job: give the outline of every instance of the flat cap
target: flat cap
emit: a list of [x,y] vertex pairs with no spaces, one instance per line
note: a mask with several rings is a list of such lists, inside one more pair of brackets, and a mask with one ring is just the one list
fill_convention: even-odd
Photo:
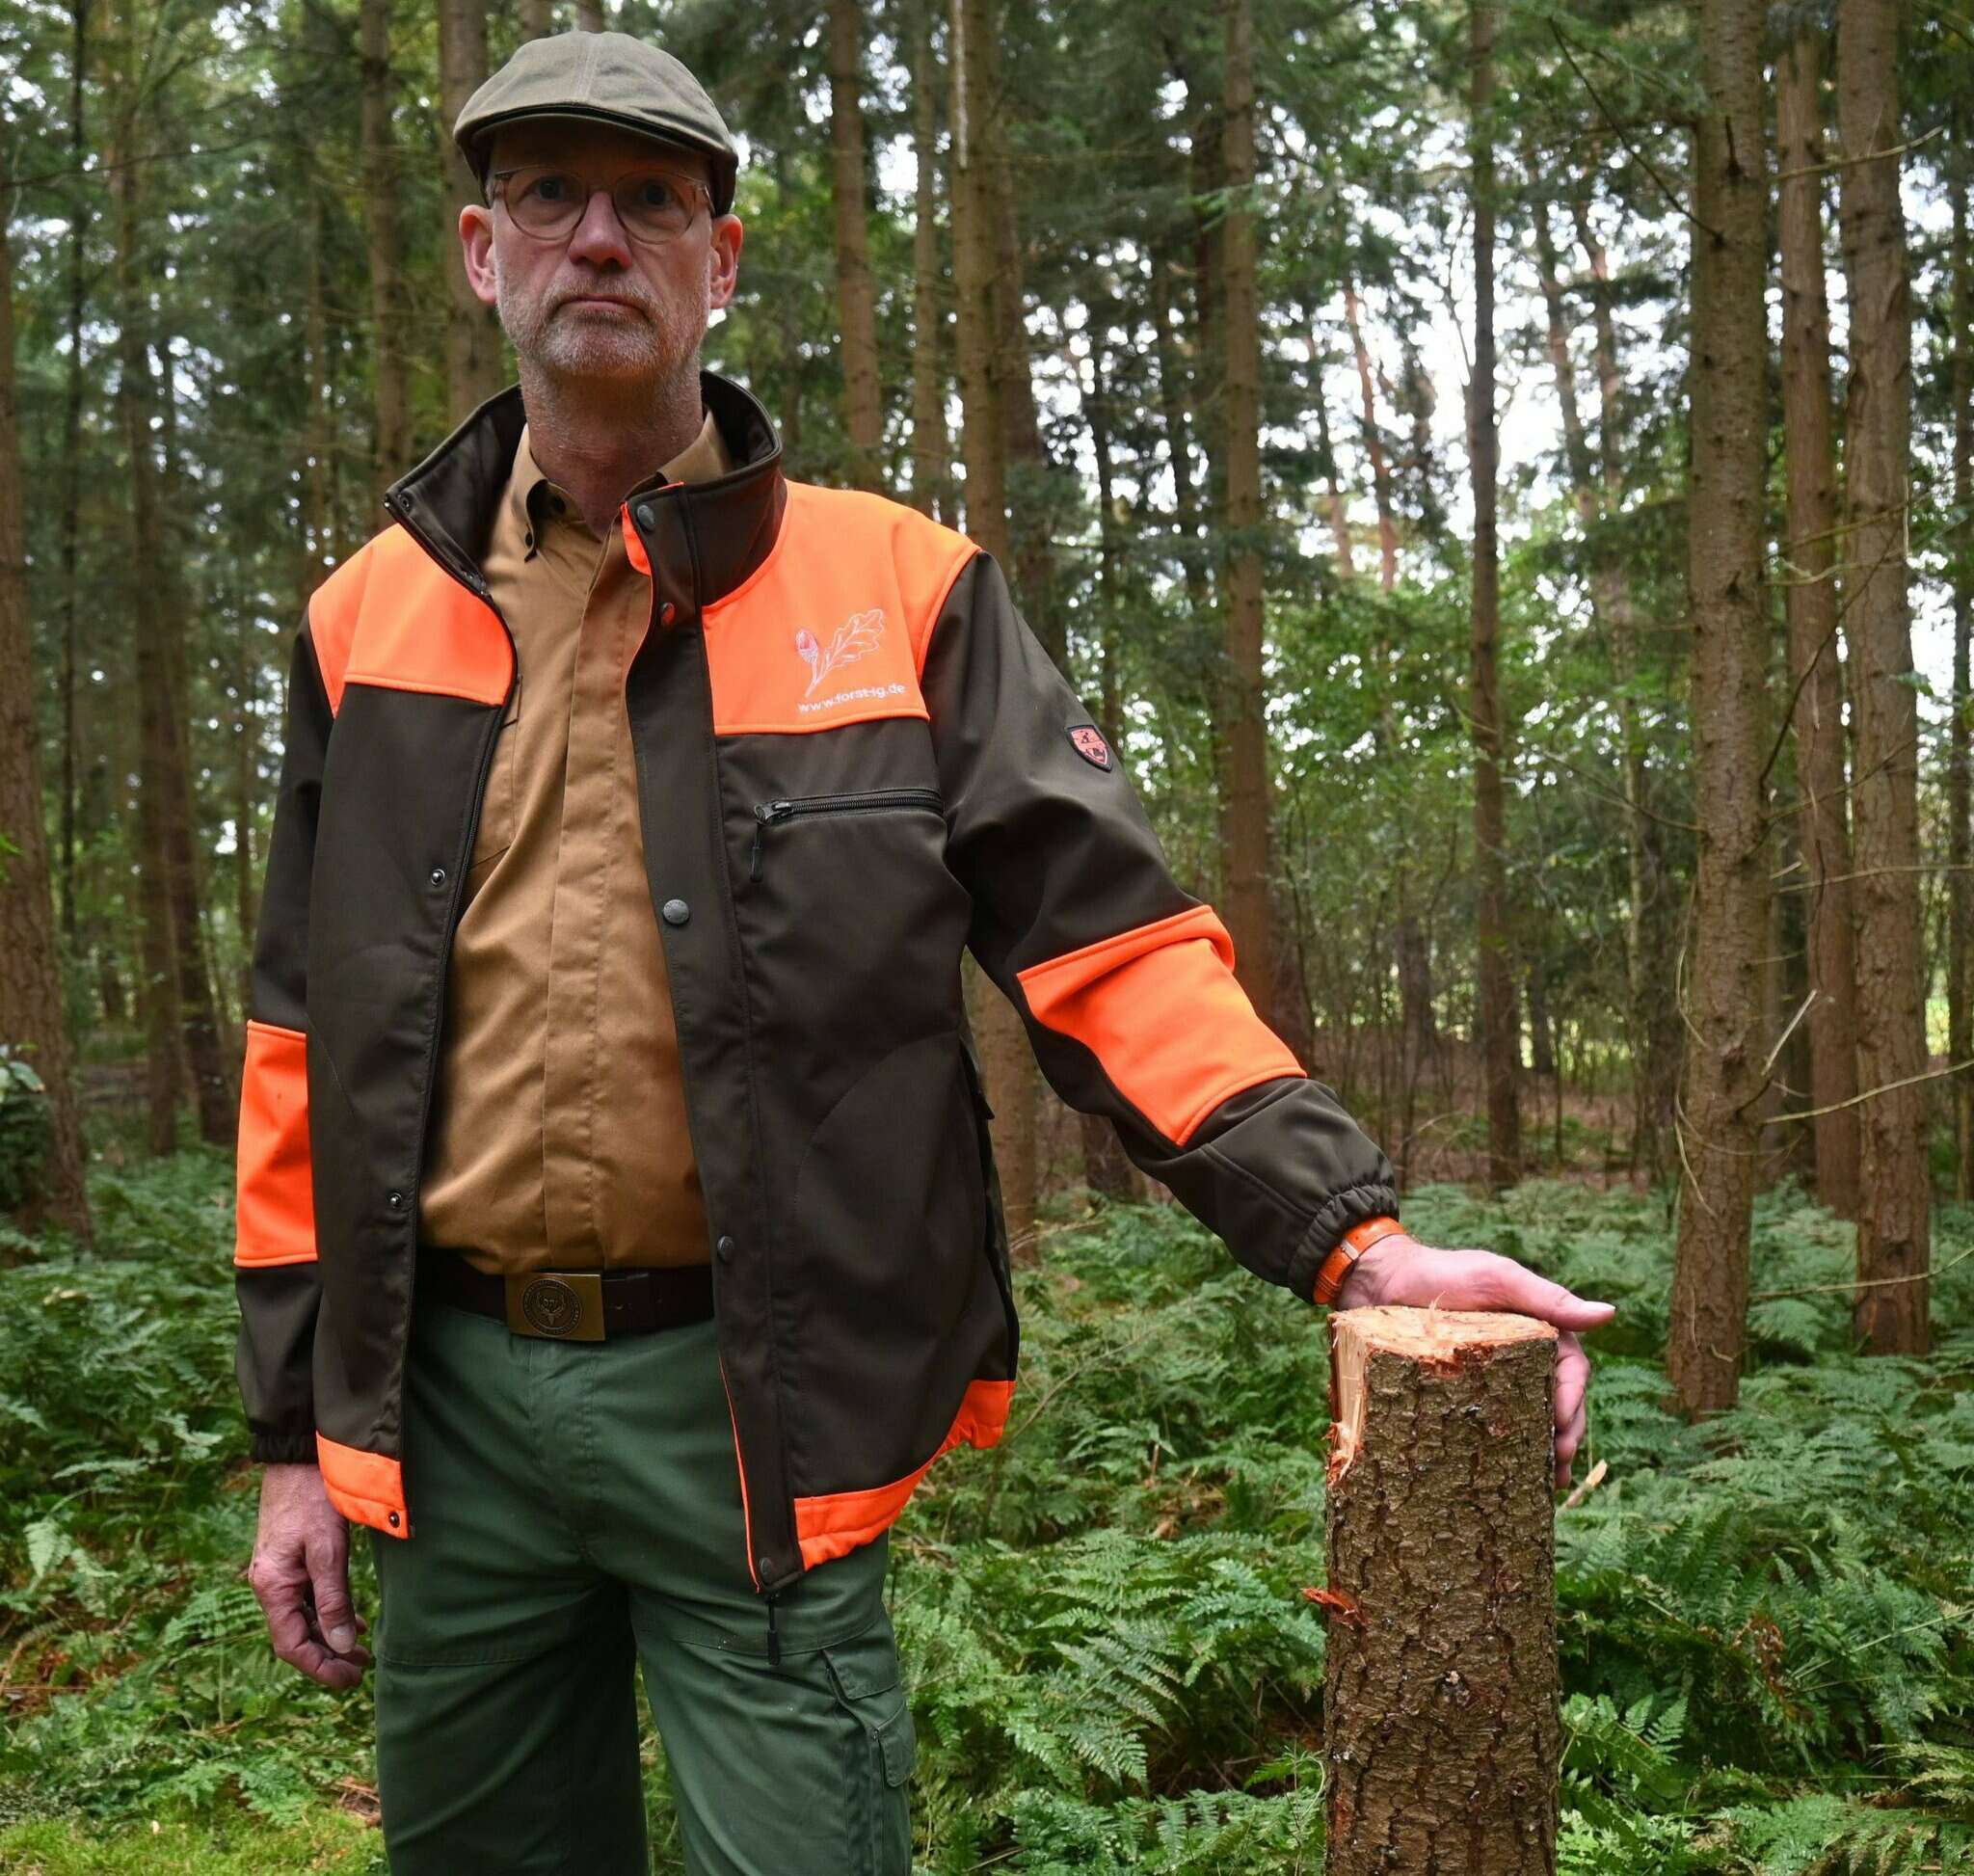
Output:
[[708,94],[685,65],[665,51],[625,33],[574,31],[526,40],[468,99],[453,129],[454,140],[471,166],[484,179],[489,134],[499,125],[536,116],[570,117],[606,123],[704,150],[711,159],[713,208],[720,215],[731,210],[738,159],[732,137]]

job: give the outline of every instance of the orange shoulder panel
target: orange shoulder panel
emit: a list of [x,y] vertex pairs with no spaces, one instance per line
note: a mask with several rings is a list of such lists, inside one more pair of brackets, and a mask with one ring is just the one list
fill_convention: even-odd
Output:
[[1181,1146],[1220,1101],[1268,1080],[1305,1075],[1292,1052],[1261,1020],[1233,973],[1233,942],[1211,906],[1200,905],[1035,965],[1016,974],[1035,1020],[1080,1042],[1091,1051],[1120,1093],[1163,1136]]
[[918,684],[931,627],[958,574],[977,549],[964,537],[884,496],[790,482],[780,532],[767,559],[741,586],[705,609],[715,734],[809,732],[882,717],[928,715]]
[[309,625],[332,711],[338,711],[346,683],[449,695],[495,705],[506,698],[512,676],[513,651],[506,631],[492,607],[444,572],[400,524],[378,534],[328,577],[309,600]]
[[318,1431],[316,1434],[319,1466],[328,1498],[345,1517],[389,1536],[409,1538],[412,1532],[402,1487],[402,1469],[398,1461],[332,1440]]
[[237,1132],[235,1265],[246,1267],[287,1265],[316,1260],[306,1071],[306,1034],[250,1019],[247,1032]]
[[958,1413],[943,1442],[927,1460],[904,1478],[875,1488],[794,1499],[798,1543],[806,1568],[813,1568],[875,1540],[898,1518],[920,1481],[939,1458],[962,1442],[980,1448],[995,1446],[1003,1434],[1015,1382],[977,1380],[970,1383]]

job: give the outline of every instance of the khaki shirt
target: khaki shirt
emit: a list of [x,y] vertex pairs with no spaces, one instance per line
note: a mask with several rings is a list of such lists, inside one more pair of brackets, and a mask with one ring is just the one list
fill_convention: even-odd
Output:
[[[707,1263],[709,1253],[705,1209],[687,1129],[681,1075],[662,946],[645,867],[637,776],[625,700],[626,678],[650,621],[651,580],[628,564],[620,521],[600,539],[535,462],[524,426],[483,564],[492,601],[513,632],[518,661],[515,688],[496,740],[451,954],[428,1161],[419,1200],[420,1241],[455,1248],[491,1273]],[[732,467],[710,415],[693,442],[640,489],[714,478]]]

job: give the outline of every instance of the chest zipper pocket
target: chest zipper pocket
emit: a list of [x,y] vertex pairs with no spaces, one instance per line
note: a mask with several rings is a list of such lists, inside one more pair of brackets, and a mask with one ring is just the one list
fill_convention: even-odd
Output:
[[759,883],[762,876],[765,834],[769,828],[806,817],[909,811],[944,812],[943,800],[935,789],[916,787],[899,787],[859,791],[830,793],[760,802],[754,805],[755,828],[750,856],[749,878]]

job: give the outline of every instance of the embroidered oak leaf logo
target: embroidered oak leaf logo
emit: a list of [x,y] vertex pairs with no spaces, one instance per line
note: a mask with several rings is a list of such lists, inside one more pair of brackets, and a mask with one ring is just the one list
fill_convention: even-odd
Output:
[[853,614],[838,628],[826,651],[807,629],[797,631],[794,647],[811,670],[811,679],[804,695],[812,695],[826,676],[839,666],[855,661],[878,648],[885,618],[882,608],[872,608]]

